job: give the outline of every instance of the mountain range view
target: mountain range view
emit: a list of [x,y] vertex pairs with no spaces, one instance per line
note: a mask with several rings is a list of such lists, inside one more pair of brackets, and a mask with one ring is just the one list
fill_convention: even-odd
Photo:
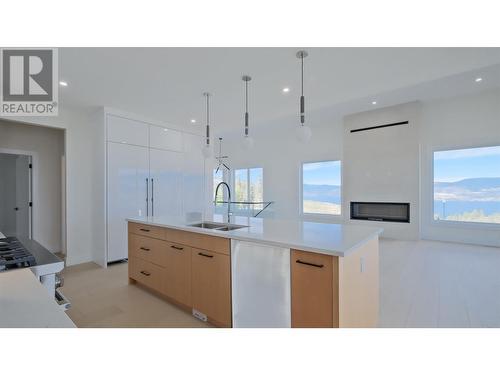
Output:
[[487,178],[474,178],[464,179],[454,182],[434,182],[434,199],[441,201],[492,201],[490,202],[500,201],[500,177],[491,177]]
[[325,202],[341,204],[340,186],[336,185],[327,185],[303,184],[303,199],[306,200]]

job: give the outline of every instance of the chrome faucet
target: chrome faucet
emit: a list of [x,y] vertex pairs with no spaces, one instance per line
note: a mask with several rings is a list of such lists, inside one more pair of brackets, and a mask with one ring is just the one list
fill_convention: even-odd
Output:
[[217,202],[217,198],[219,187],[222,185],[226,186],[228,191],[228,200],[227,205],[228,203],[227,218],[227,222],[230,223],[230,218],[231,214],[230,210],[231,198],[231,191],[229,185],[225,182],[220,182],[217,186],[215,192],[215,196],[214,201],[215,205]]

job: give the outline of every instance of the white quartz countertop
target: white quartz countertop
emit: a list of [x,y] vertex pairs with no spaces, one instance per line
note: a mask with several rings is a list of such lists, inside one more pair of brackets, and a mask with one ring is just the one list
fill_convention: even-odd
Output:
[[[381,228],[359,225],[350,225],[273,219],[234,216],[230,219],[232,224],[246,225],[247,227],[229,231],[222,231],[188,226],[202,221],[188,221],[179,217],[139,217],[126,219],[127,221],[205,234],[237,240],[258,242],[270,245],[314,252],[337,256],[345,256],[370,240],[378,236],[382,232]],[[219,222],[223,224],[222,215],[214,215],[203,221]]]
[[55,301],[54,296],[50,296],[47,290],[38,280],[29,268],[13,270],[0,273],[0,328],[74,328],[75,326],[71,320]]

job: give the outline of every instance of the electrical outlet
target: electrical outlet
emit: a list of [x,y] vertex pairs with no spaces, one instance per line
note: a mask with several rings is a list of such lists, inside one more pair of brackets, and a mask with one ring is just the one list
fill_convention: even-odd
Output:
[[192,315],[196,318],[205,322],[207,322],[207,316],[201,312],[193,308],[192,311]]

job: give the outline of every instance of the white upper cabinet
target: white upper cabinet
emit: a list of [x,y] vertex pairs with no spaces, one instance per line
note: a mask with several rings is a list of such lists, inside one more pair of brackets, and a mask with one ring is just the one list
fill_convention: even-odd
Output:
[[112,142],[123,143],[147,147],[149,143],[149,136],[148,132],[149,128],[148,124],[141,122],[111,115],[106,115],[107,127],[107,140]]
[[183,152],[182,132],[166,128],[151,125],[149,128],[150,136],[150,147],[153,148],[166,150],[179,152]]

